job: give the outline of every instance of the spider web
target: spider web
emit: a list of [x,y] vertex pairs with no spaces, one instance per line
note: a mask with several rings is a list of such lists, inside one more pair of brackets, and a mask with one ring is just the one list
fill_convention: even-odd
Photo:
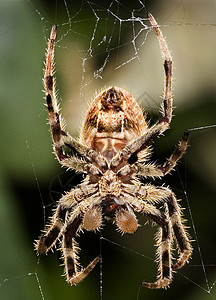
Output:
[[[191,135],[191,146],[186,156],[173,175],[155,183],[170,185],[181,201],[192,238],[194,250],[193,257],[189,264],[174,274],[173,282],[167,291],[150,291],[140,287],[140,282],[144,280],[154,281],[156,276],[155,251],[153,237],[156,229],[144,225],[145,221],[139,219],[141,226],[133,236],[120,236],[109,223],[100,234],[85,234],[85,238],[80,237],[81,256],[84,266],[99,252],[102,258],[98,269],[94,270],[85,281],[77,287],[68,287],[61,275],[64,269],[59,266],[59,254],[37,257],[33,250],[32,242],[39,234],[62,192],[69,189],[81,180],[78,175],[65,173],[45,161],[54,161],[53,156],[38,157],[35,151],[51,153],[50,140],[47,133],[38,133],[33,130],[22,128],[25,160],[24,165],[28,165],[31,170],[31,180],[35,185],[34,193],[37,200],[30,204],[23,200],[23,189],[19,190],[15,183],[11,186],[24,202],[22,218],[25,219],[28,212],[31,217],[24,222],[19,221],[24,233],[32,222],[38,225],[30,229],[32,240],[27,244],[22,238],[23,246],[10,252],[2,251],[2,257],[9,257],[9,268],[3,267],[0,285],[0,296],[5,299],[13,299],[13,288],[20,290],[20,299],[67,299],[71,297],[78,299],[101,299],[142,299],[146,297],[157,300],[159,294],[162,299],[205,299],[216,298],[215,285],[216,281],[215,234],[214,218],[215,204],[215,177],[214,150],[216,146],[214,139],[216,123],[214,110],[215,106],[214,55],[215,20],[214,8],[207,4],[194,4],[189,1],[163,1],[151,5],[140,0],[131,2],[123,1],[81,1],[77,3],[61,0],[47,6],[41,2],[29,1],[16,6],[24,9],[15,19],[13,26],[7,25],[0,38],[5,42],[3,33],[8,37],[10,32],[16,33],[19,28],[30,27],[41,42],[41,49],[35,44],[31,47],[26,46],[36,57],[36,50],[42,54],[35,64],[43,60],[44,49],[53,23],[58,24],[58,37],[56,45],[56,57],[57,81],[59,93],[64,100],[62,107],[63,114],[68,121],[67,129],[75,136],[81,123],[80,117],[88,107],[90,95],[94,95],[95,91],[113,84],[121,86],[132,92],[154,122],[158,117],[157,113],[161,101],[159,97],[163,88],[163,66],[157,41],[146,18],[146,12],[151,11],[159,21],[173,55],[175,66],[175,94],[174,103],[177,107],[170,131],[155,144],[155,153],[153,158],[162,161],[169,155],[185,129],[189,128]],[[38,104],[38,109],[34,106],[38,120],[34,124],[41,123],[43,127],[47,112]],[[22,59],[20,55],[17,67],[27,74],[33,70],[27,67],[21,66]],[[2,60],[14,64],[14,60],[5,51],[1,55]],[[33,106],[43,94],[37,94],[34,100],[28,100]],[[33,116],[31,108],[26,103],[26,114]],[[11,245],[5,236],[2,240],[4,245]],[[13,236],[13,231],[6,231],[7,235]],[[39,83],[43,73],[38,72]],[[36,138],[41,147],[33,143]],[[201,47],[201,42],[209,47]],[[12,157],[13,165],[18,166]],[[39,28],[39,34],[34,28]]]

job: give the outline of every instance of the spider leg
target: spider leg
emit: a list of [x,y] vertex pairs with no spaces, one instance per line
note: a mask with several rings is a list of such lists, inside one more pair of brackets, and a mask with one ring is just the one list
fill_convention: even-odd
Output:
[[172,116],[173,105],[172,92],[172,79],[173,75],[172,70],[172,58],[165,39],[154,17],[149,13],[148,12],[148,16],[149,22],[150,22],[157,37],[161,50],[162,56],[164,59],[165,80],[164,92],[163,109],[163,117],[160,121],[165,120],[170,123]]
[[[147,193],[143,194],[142,197],[139,194],[139,199],[137,202],[137,198],[132,196],[125,192],[124,197],[127,198],[129,204],[138,212],[145,214],[148,218],[152,220],[160,226],[159,232],[157,236],[157,259],[159,263],[159,269],[158,267],[159,272],[158,276],[157,281],[151,283],[147,282],[142,282],[142,286],[153,289],[165,288],[171,283],[172,279],[172,256],[171,249],[173,237],[172,232],[172,225],[169,216],[168,211],[168,207],[167,203],[164,203],[164,211],[161,211],[155,206],[151,203],[148,203],[146,200]],[[163,199],[164,195],[160,198]]]
[[192,253],[192,247],[187,233],[182,221],[181,214],[181,209],[176,198],[173,193],[169,188],[165,188],[159,187],[157,188],[151,185],[142,186],[139,192],[140,197],[145,201],[150,204],[157,204],[165,202],[167,203],[169,216],[174,234],[176,240],[178,245],[180,255],[173,267],[174,270],[179,269],[188,261]]
[[[167,203],[164,203],[165,210],[163,211],[160,210],[150,202],[149,204],[146,200],[147,193],[142,194],[135,193],[137,197],[135,197],[129,193],[125,190],[122,194],[122,198],[127,198],[128,205],[136,211],[142,213],[152,220],[160,226],[159,232],[157,236],[157,256],[159,264],[159,272],[158,277],[156,282],[150,283],[146,282],[142,282],[142,286],[153,289],[165,288],[171,283],[172,279],[172,258],[171,249],[173,237],[172,232],[172,225],[169,216]],[[126,211],[123,209],[120,213],[124,213],[123,217],[119,220],[117,220],[117,225],[122,232],[133,232],[133,230],[128,231],[127,228],[136,230],[137,224],[134,223],[133,214],[129,216],[125,214]],[[119,221],[123,221],[123,227],[118,225]],[[161,197],[161,199],[164,199],[164,193]],[[125,225],[127,226],[125,231]],[[121,217],[121,215],[118,216]]]
[[[71,191],[67,193],[60,199],[54,214],[53,215],[51,219],[51,222],[45,228],[44,232],[36,242],[35,244],[35,248],[39,255],[40,254],[44,254],[54,247],[58,239],[62,234],[62,232],[64,228],[68,209],[72,207],[77,204],[77,199],[83,197],[83,193],[80,192],[80,189],[72,189]],[[80,195],[77,194],[80,193]]]
[[188,146],[189,131],[185,131],[183,136],[181,140],[174,150],[172,154],[168,160],[167,160],[163,166],[158,166],[158,168],[162,170],[164,174],[165,175],[169,173],[176,165],[178,161],[185,153]]
[[111,168],[115,171],[120,169],[125,163],[129,162],[129,164],[133,163],[137,161],[137,153],[144,149],[148,148],[148,146],[152,143],[154,139],[160,135],[169,128],[170,123],[172,118],[173,107],[172,90],[172,79],[173,75],[172,68],[172,58],[167,46],[166,41],[156,21],[153,16],[149,12],[148,17],[150,22],[157,37],[161,50],[162,56],[164,60],[165,80],[164,93],[162,107],[162,117],[156,124],[149,128],[148,132],[134,141],[128,145],[120,152],[114,157],[111,164]]
[[138,138],[131,143],[127,145],[124,149],[116,154],[113,158],[111,162],[110,167],[114,172],[116,172],[121,169],[124,165],[129,164],[127,163],[132,164],[137,162],[138,158],[137,153],[149,147],[152,143],[154,139],[160,135],[166,130],[169,128],[169,123],[163,121],[156,124],[151,127],[148,131],[148,132]]
[[142,176],[153,177],[160,177],[164,176],[174,169],[178,161],[185,153],[188,146],[189,131],[185,131],[183,136],[181,140],[174,150],[172,154],[168,160],[162,165],[146,164],[147,165],[140,163],[135,163],[138,168],[138,175]]
[[54,83],[53,76],[54,52],[54,50],[56,35],[57,26],[54,25],[52,28],[48,45],[48,49],[47,49],[45,66],[44,79],[44,83],[46,98],[49,117],[49,120],[52,137],[54,145],[54,150],[56,155],[59,160],[60,161],[67,157],[67,156],[64,155],[62,147],[62,137],[67,135],[66,134],[61,128],[60,121],[60,117],[58,111],[58,106],[56,96]]
[[78,248],[77,244],[74,239],[80,224],[81,224],[82,220],[79,216],[73,220],[74,221],[69,222],[66,228],[64,235],[63,234],[62,250],[65,261],[65,271],[68,283],[72,285],[76,285],[82,281],[93,269],[99,261],[99,256],[95,258],[92,262],[89,263],[87,267],[83,268],[79,271],[78,270],[79,262],[78,264],[77,257],[77,252],[79,248]]
[[[69,219],[66,223],[63,235],[62,246],[62,250],[64,261],[65,268],[65,272],[67,279],[68,283],[72,285],[76,285],[83,280],[96,265],[99,261],[99,257],[96,257],[93,261],[89,263],[87,267],[80,269],[80,265],[78,262],[78,258],[77,253],[79,249],[77,244],[74,238],[76,237],[79,230],[81,230],[87,226],[87,230],[94,230],[98,229],[101,225],[102,217],[101,212],[97,208],[97,204],[100,196],[96,193],[92,194],[93,189],[86,194],[84,193],[88,191],[81,191],[81,188],[76,190],[77,192],[80,191],[80,194],[75,192],[74,193],[75,198],[79,199],[79,202],[76,202],[76,205],[71,204],[70,206],[73,206],[73,210]],[[87,225],[89,226],[88,221],[92,221],[90,225],[92,228],[90,229]],[[67,204],[69,205],[70,199],[69,200]],[[95,225],[94,228],[92,226]]]
[[63,152],[62,146],[68,142],[69,145],[73,146],[73,150],[78,154],[83,155],[87,149],[76,141],[76,140],[66,134],[64,130],[61,127],[61,123],[58,106],[57,101],[53,76],[54,54],[54,49],[56,37],[57,26],[55,24],[52,28],[48,45],[45,64],[44,80],[44,84],[47,104],[51,132],[54,145],[54,150],[56,155],[60,162],[68,157]]
[[153,289],[158,289],[167,287],[171,283],[172,279],[172,271],[171,264],[172,256],[171,251],[172,237],[171,222],[170,222],[167,210],[167,205],[165,202],[165,211],[166,212],[162,213],[153,206],[151,205],[144,206],[144,208],[142,212],[155,222],[160,226],[159,232],[157,238],[157,244],[158,248],[157,252],[159,264],[159,272],[157,281],[151,283],[147,282],[142,282],[142,286]]
[[53,248],[61,234],[62,230],[64,226],[66,216],[67,208],[63,207],[64,206],[59,205],[56,210],[56,211],[51,220],[51,222],[49,226],[43,235],[40,236],[39,240],[36,241],[35,248],[38,254],[44,254],[48,252],[49,250]]
[[175,270],[179,269],[184,266],[187,261],[188,263],[188,261],[192,254],[193,249],[192,248],[188,235],[182,222],[181,213],[181,211],[176,198],[175,197],[173,193],[170,193],[170,197],[169,195],[167,202],[169,211],[169,216],[171,221],[174,234],[175,237],[179,248],[179,251],[180,255],[176,262],[173,266],[172,268]]
[[[99,166],[106,167],[107,165],[105,159],[95,151],[81,144],[69,135],[62,129],[61,124],[61,118],[59,112],[57,101],[53,76],[54,56],[54,49],[56,37],[57,26],[55,24],[52,28],[48,45],[45,64],[44,81],[45,92],[47,104],[49,119],[50,126],[54,148],[54,152],[60,163],[70,168],[81,170],[87,163],[91,160],[95,161]],[[76,158],[71,157],[63,152],[63,146],[68,147],[72,152],[76,154]]]

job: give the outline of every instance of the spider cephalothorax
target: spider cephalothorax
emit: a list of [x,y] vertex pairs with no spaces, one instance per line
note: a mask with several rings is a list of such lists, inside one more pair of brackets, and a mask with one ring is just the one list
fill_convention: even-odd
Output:
[[[149,127],[141,110],[132,95],[122,88],[114,86],[108,88],[97,95],[89,108],[80,136],[79,142],[72,138],[62,129],[53,82],[53,70],[54,48],[57,26],[53,26],[47,50],[44,81],[50,125],[55,155],[63,166],[86,174],[86,177],[81,184],[67,193],[60,199],[55,212],[50,223],[36,244],[36,249],[39,254],[45,253],[53,247],[58,239],[62,237],[62,250],[65,263],[65,271],[68,282],[72,285],[76,285],[86,277],[99,261],[98,256],[85,268],[81,268],[78,262],[77,251],[78,247],[75,238],[78,232],[84,229],[90,231],[100,229],[104,219],[114,222],[119,230],[123,233],[132,233],[136,231],[138,224],[135,212],[142,213],[159,226],[158,240],[157,244],[158,250],[159,272],[157,281],[153,283],[142,282],[142,285],[149,288],[163,288],[169,285],[172,279],[172,271],[181,268],[190,258],[192,251],[189,239],[184,227],[180,207],[172,191],[166,187],[155,186],[150,184],[142,184],[138,177],[151,178],[162,177],[170,172],[175,166],[177,162],[185,152],[188,144],[188,132],[185,132],[183,137],[168,160],[162,166],[149,162],[150,146],[156,138],[169,128],[172,116],[172,59],[164,38],[153,16],[148,13],[148,18],[158,39],[164,60],[165,78],[164,97],[162,107],[162,118],[154,125]],[[176,261],[172,266],[172,243],[175,238],[179,254]]]

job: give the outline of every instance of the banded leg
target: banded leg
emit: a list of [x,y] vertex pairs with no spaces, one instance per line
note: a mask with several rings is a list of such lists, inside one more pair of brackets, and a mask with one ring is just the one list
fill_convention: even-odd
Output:
[[40,254],[44,254],[54,247],[58,239],[62,234],[65,224],[68,210],[76,205],[78,197],[83,198],[85,198],[84,197],[83,193],[79,193],[79,197],[78,195],[77,197],[77,189],[72,189],[72,190],[64,195],[59,201],[58,205],[54,214],[51,219],[51,222],[47,225],[46,226],[43,233],[40,237],[39,240],[37,240],[35,244],[35,248],[39,255]]
[[79,264],[77,260],[77,252],[79,248],[78,247],[74,239],[80,224],[81,224],[82,220],[79,216],[72,221],[72,222],[67,225],[63,238],[62,246],[62,250],[65,262],[65,272],[67,279],[68,283],[72,285],[76,285],[82,281],[93,269],[99,261],[99,257],[97,257],[91,262],[89,264],[86,268],[84,268],[79,271],[78,268]]
[[165,39],[154,17],[149,13],[148,12],[148,16],[149,22],[150,22],[157,37],[161,50],[162,56],[164,60],[165,80],[164,92],[163,109],[163,117],[161,121],[170,123],[172,118],[173,105],[172,92],[172,79],[173,75],[172,68],[172,58]]
[[182,220],[181,215],[181,211],[176,198],[175,197],[173,193],[171,193],[167,201],[169,212],[169,216],[171,221],[175,239],[176,239],[178,246],[180,255],[176,262],[173,266],[173,270],[179,269],[184,266],[191,256],[193,250],[187,232],[185,231],[185,227],[183,223],[184,220]]
[[[159,264],[159,272],[157,281],[156,281],[152,283],[146,282],[142,282],[142,286],[153,289],[158,289],[167,287],[171,282],[172,280],[172,270],[171,266],[172,256],[171,252],[172,240],[172,236],[171,223],[168,216],[167,207],[165,209],[165,213],[161,213],[159,212],[156,214],[149,213],[148,211],[144,212],[147,216],[159,225],[160,227],[157,239],[157,247],[158,245],[157,253],[157,257]],[[165,206],[167,206],[166,203]]]
[[56,100],[55,88],[53,80],[53,74],[54,54],[54,50],[56,35],[57,26],[55,24],[52,28],[49,41],[48,43],[48,47],[46,55],[45,69],[44,78],[44,83],[46,98],[49,117],[49,120],[52,137],[54,145],[54,150],[56,155],[59,160],[60,161],[67,157],[67,156],[64,155],[62,147],[62,136],[66,136],[66,133],[61,129],[60,118],[58,111],[57,98]]
[[120,152],[119,151],[113,159],[112,159],[110,167],[115,172],[116,172],[126,164],[128,163],[131,164],[135,163],[138,159],[137,154],[144,149],[148,148],[152,143],[156,137],[160,135],[169,128],[169,123],[167,122],[159,122],[151,127],[146,134],[138,138],[128,145]]
[[173,107],[172,90],[172,79],[173,75],[172,68],[172,58],[169,51],[167,46],[166,41],[157,23],[153,16],[149,12],[148,16],[149,22],[150,22],[157,37],[161,50],[162,56],[164,60],[165,79],[164,94],[162,108],[163,113],[162,117],[159,122],[152,126],[147,133],[142,136],[124,148],[125,149],[115,156],[111,164],[111,168],[118,171],[126,162],[133,163],[137,161],[137,153],[142,150],[146,148],[151,144],[154,139],[160,135],[169,128],[170,123],[172,118]]
[[[165,288],[171,283],[172,279],[172,258],[171,249],[173,237],[172,232],[172,226],[169,217],[167,203],[164,204],[165,210],[161,211],[155,206],[150,203],[147,203],[143,196],[143,202],[140,198],[138,201],[135,197],[130,197],[130,203],[131,207],[133,207],[135,211],[142,213],[159,225],[160,229],[157,238],[157,259],[159,263],[159,272],[157,281],[152,283],[142,282],[142,286],[153,289]],[[163,194],[161,198],[164,199],[164,194]]]
[[51,220],[51,222],[46,232],[36,241],[35,248],[38,254],[44,254],[46,253],[55,246],[56,242],[60,236],[64,226],[66,216],[67,208],[63,207],[64,206],[59,205],[56,210],[56,211]]
[[177,146],[176,147],[169,159],[167,160],[163,166],[159,166],[159,170],[160,169],[163,171],[164,175],[168,174],[176,165],[178,161],[185,153],[188,146],[189,132],[187,131],[185,131],[183,136],[181,140]]
[[138,175],[142,176],[157,177],[161,177],[167,174],[174,169],[177,163],[185,153],[188,146],[189,132],[185,131],[183,136],[181,140],[174,150],[172,154],[168,160],[162,165],[158,165],[148,164],[147,165],[139,163],[135,163],[138,168]]
[[[48,45],[45,64],[44,80],[44,84],[47,104],[49,119],[50,127],[53,141],[54,151],[60,163],[70,168],[74,168],[76,171],[76,164],[82,167],[81,168],[92,160],[102,168],[106,168],[107,164],[104,158],[99,154],[95,151],[81,144],[69,135],[62,129],[61,124],[61,120],[60,116],[56,97],[54,81],[53,76],[54,54],[54,49],[56,37],[57,26],[55,24],[52,28]],[[76,154],[76,158],[71,157],[63,152],[63,146],[68,147],[72,152]]]
[[161,202],[166,201],[168,208],[169,216],[171,223],[174,236],[177,241],[179,250],[179,257],[176,262],[173,266],[173,269],[178,269],[182,267],[189,259],[192,253],[192,247],[187,233],[181,217],[181,209],[176,198],[173,193],[169,188],[157,188],[151,185],[147,185],[142,187],[139,193],[143,200],[151,204],[156,204]]

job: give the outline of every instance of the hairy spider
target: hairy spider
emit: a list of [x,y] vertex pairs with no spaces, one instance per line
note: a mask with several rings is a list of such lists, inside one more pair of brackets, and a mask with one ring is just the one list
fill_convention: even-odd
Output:
[[[149,178],[159,178],[169,173],[175,167],[177,162],[185,152],[188,145],[188,132],[186,131],[170,157],[162,166],[149,162],[150,146],[154,140],[168,129],[172,118],[173,105],[172,94],[172,59],[164,37],[154,17],[149,13],[148,18],[157,37],[164,61],[165,77],[164,95],[162,106],[162,117],[157,123],[149,128],[141,110],[132,95],[122,88],[112,86],[99,93],[95,98],[90,106],[78,141],[71,137],[62,129],[55,92],[55,87],[53,81],[53,71],[54,49],[57,27],[53,25],[48,45],[45,67],[44,82],[49,118],[54,150],[56,156],[61,165],[78,172],[85,173],[86,177],[80,185],[63,195],[58,204],[50,223],[37,241],[35,247],[38,254],[44,254],[54,247],[58,239],[62,238],[62,251],[64,259],[66,277],[69,284],[76,285],[84,279],[100,260],[98,256],[84,268],[80,266],[77,255],[78,247],[75,237],[82,230],[92,231],[100,229],[104,218],[113,222],[122,233],[134,233],[139,225],[134,212],[142,213],[159,226],[159,232],[157,236],[157,253],[159,265],[159,272],[157,280],[152,283],[142,282],[143,286],[154,289],[167,287],[172,282],[172,271],[180,268],[190,259],[192,248],[181,217],[181,209],[173,192],[167,187],[141,183],[138,177]],[[179,256],[173,265],[171,249],[172,249],[173,239],[178,250]]]

